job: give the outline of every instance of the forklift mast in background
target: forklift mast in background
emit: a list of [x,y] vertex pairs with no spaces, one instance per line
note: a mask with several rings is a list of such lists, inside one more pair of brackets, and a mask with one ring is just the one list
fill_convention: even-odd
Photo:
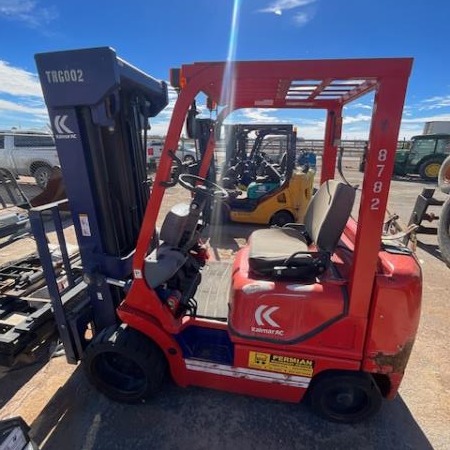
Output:
[[[234,124],[232,125],[226,125],[226,156],[225,167],[233,165],[242,160],[254,160],[265,151],[264,146],[268,143],[269,138],[278,140],[278,145],[283,138],[287,139],[282,149],[287,152],[288,159],[287,163],[290,173],[294,169],[296,154],[296,144],[297,134],[292,124]],[[278,156],[282,156],[280,150]],[[256,136],[250,137],[252,133]]]
[[[149,118],[157,115],[168,103],[167,84],[149,76],[118,57],[112,48],[97,48],[37,54],[35,58],[42,87],[51,122],[81,256],[84,276],[93,311],[94,325],[100,329],[116,322],[115,309],[122,297],[119,287],[106,281],[117,279],[123,280],[131,277],[131,261],[141,226],[150,191],[147,179],[144,141],[147,131]],[[40,229],[36,216],[34,228]]]

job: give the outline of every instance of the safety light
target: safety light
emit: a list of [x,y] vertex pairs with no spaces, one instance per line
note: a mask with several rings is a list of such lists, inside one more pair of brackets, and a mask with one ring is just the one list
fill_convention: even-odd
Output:
[[174,69],[170,69],[170,83],[175,89],[178,92],[186,86],[186,78],[183,76],[182,71],[180,68],[172,68]]

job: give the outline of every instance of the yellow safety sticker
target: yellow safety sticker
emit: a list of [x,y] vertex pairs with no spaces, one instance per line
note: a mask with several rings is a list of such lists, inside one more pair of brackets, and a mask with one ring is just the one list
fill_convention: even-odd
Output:
[[314,362],[313,360],[267,353],[251,351],[249,353],[249,360],[248,367],[251,368],[302,376],[312,378],[314,371]]

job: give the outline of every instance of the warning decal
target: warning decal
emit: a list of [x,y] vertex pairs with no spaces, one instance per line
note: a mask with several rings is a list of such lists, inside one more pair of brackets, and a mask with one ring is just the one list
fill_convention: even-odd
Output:
[[312,360],[266,353],[251,351],[249,353],[249,360],[248,367],[252,368],[276,372],[307,377],[311,378],[313,376],[314,368],[314,361]]

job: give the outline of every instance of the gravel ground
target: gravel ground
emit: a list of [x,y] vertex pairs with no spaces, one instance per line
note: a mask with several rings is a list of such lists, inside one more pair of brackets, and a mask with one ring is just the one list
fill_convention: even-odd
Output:
[[[68,365],[62,357],[49,359],[44,354],[40,362],[9,373],[0,373],[0,394],[1,418],[20,414],[31,426],[33,436],[43,449],[186,449],[344,449],[353,448],[376,449],[439,449],[446,450],[450,448],[450,337],[446,328],[450,315],[448,306],[449,270],[439,258],[436,236],[420,234],[417,254],[423,269],[424,287],[421,324],[399,396],[393,401],[384,403],[380,414],[364,424],[352,425],[335,425],[317,418],[303,405],[295,405],[197,388],[180,389],[168,382],[161,393],[150,403],[137,406],[116,405],[98,393],[87,384],[81,368]],[[397,213],[407,222],[416,197],[426,185],[414,179],[393,180],[390,198],[390,210]],[[217,251],[218,259],[229,257],[243,243],[251,228],[231,226]],[[1,258],[6,260],[32,247],[32,240],[25,240],[1,250]],[[360,180],[354,159],[344,163],[351,183]],[[165,210],[180,198],[180,188],[174,188],[165,202]]]

